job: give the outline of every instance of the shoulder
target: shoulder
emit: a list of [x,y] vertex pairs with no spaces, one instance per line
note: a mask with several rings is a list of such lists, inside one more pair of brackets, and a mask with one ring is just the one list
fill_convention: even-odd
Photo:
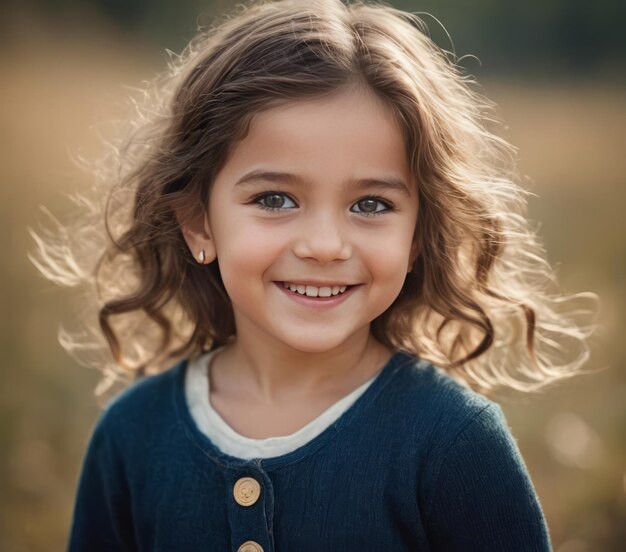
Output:
[[135,382],[112,398],[101,413],[97,422],[96,428],[109,434],[121,437],[140,433],[145,434],[153,430],[162,429],[168,420],[175,418],[176,411],[175,394],[182,382],[187,361],[181,361],[165,371],[155,375],[146,376]]
[[430,362],[406,355],[406,359],[400,364],[385,393],[382,406],[383,412],[394,412],[393,421],[401,440],[396,446],[403,449],[418,462],[420,471],[426,481],[435,480],[445,459],[451,455],[459,454],[473,457],[471,461],[478,461],[481,455],[496,447],[503,447],[516,456],[515,443],[500,405],[467,387]]
[[514,499],[526,505],[526,510],[518,515],[531,515],[541,523],[541,514],[530,477],[516,440],[512,434],[501,406],[460,383],[443,370],[426,361],[408,356],[399,367],[388,395],[397,402],[399,423],[403,424],[402,433],[420,461],[420,492],[423,502],[443,517],[446,509],[457,500],[475,501],[482,508],[488,508],[481,502],[485,496],[498,503]]
[[469,425],[491,417],[491,414],[501,415],[501,410],[499,405],[456,380],[444,370],[425,360],[409,355],[405,355],[392,384],[394,400],[401,405],[403,411],[409,420],[413,419],[422,429],[426,426],[431,426],[442,446],[451,441]]
[[542,509],[525,462],[500,405],[464,386],[431,364],[417,361],[406,368],[400,379],[409,391],[404,406],[409,412],[406,417],[412,421],[409,436],[418,461],[418,499],[423,509],[430,540],[440,548],[466,550],[549,550],[549,537]]

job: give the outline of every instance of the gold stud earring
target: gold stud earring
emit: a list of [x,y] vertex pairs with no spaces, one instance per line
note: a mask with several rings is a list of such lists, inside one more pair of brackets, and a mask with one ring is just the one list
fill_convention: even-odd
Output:
[[203,264],[204,264],[206,258],[204,249],[202,249],[199,254],[198,257],[200,263]]

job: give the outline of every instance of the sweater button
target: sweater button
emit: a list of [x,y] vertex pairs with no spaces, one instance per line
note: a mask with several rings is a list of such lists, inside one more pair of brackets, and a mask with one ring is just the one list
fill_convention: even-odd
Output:
[[[234,484],[233,494],[236,502],[242,506],[250,506],[257,502],[261,491],[260,485],[253,477],[242,477]],[[248,552],[248,549],[240,549],[239,551]],[[257,550],[251,548],[250,551]]]
[[264,551],[261,545],[254,541],[246,541],[238,548],[237,552],[264,552]]

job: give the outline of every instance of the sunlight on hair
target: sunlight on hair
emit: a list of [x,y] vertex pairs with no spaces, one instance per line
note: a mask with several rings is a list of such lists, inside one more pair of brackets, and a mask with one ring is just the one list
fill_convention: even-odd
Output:
[[227,342],[235,333],[232,308],[216,263],[198,266],[184,243],[176,213],[189,217],[201,216],[208,203],[210,184],[228,156],[230,146],[244,135],[255,114],[292,100],[319,97],[353,85],[368,87],[390,106],[402,129],[419,194],[418,238],[421,252],[398,298],[371,326],[373,335],[388,348],[404,350],[429,360],[466,385],[486,394],[503,387],[531,393],[580,372],[589,355],[587,340],[595,328],[596,297],[590,293],[566,295],[559,288],[540,241],[526,218],[526,193],[517,182],[514,148],[494,132],[499,124],[492,103],[480,94],[474,80],[462,71],[455,56],[438,48],[427,35],[427,26],[420,17],[386,6],[323,0],[309,2],[283,1],[239,6],[237,14],[202,28],[181,54],[169,53],[168,70],[133,94],[135,118],[119,123],[119,139],[106,144],[106,154],[90,166],[94,176],[93,189],[73,198],[82,210],[65,226],[43,207],[51,228],[31,233],[37,249],[29,257],[42,274],[58,285],[87,287],[99,320],[89,327],[95,336],[62,334],[61,345],[76,356],[103,346],[111,358],[89,360],[105,374],[96,394],[104,394],[116,380],[162,371],[179,359],[196,356]]

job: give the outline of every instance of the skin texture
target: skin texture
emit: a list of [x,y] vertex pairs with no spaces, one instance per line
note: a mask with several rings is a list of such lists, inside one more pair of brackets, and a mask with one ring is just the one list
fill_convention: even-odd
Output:
[[[215,356],[211,369],[211,399],[215,406],[222,401],[223,411],[242,401],[275,412],[277,407],[302,403],[317,404],[319,412],[309,408],[292,426],[301,425],[376,373],[392,354],[370,335],[370,323],[394,302],[417,253],[413,240],[418,211],[416,188],[406,155],[401,131],[389,108],[369,91],[359,88],[340,91],[328,97],[292,102],[256,115],[246,137],[234,145],[228,160],[212,184],[208,217],[181,228],[195,259],[204,248],[207,263],[217,258],[225,285],[234,307],[237,336],[233,343]],[[298,303],[275,283],[275,282],[358,284],[341,304],[322,309]],[[252,169],[297,174],[299,181],[261,179],[241,184],[236,182]],[[355,180],[388,177],[404,182],[406,191],[358,186]],[[373,194],[388,204],[369,199]],[[239,419],[239,427],[246,427],[245,420]]]

